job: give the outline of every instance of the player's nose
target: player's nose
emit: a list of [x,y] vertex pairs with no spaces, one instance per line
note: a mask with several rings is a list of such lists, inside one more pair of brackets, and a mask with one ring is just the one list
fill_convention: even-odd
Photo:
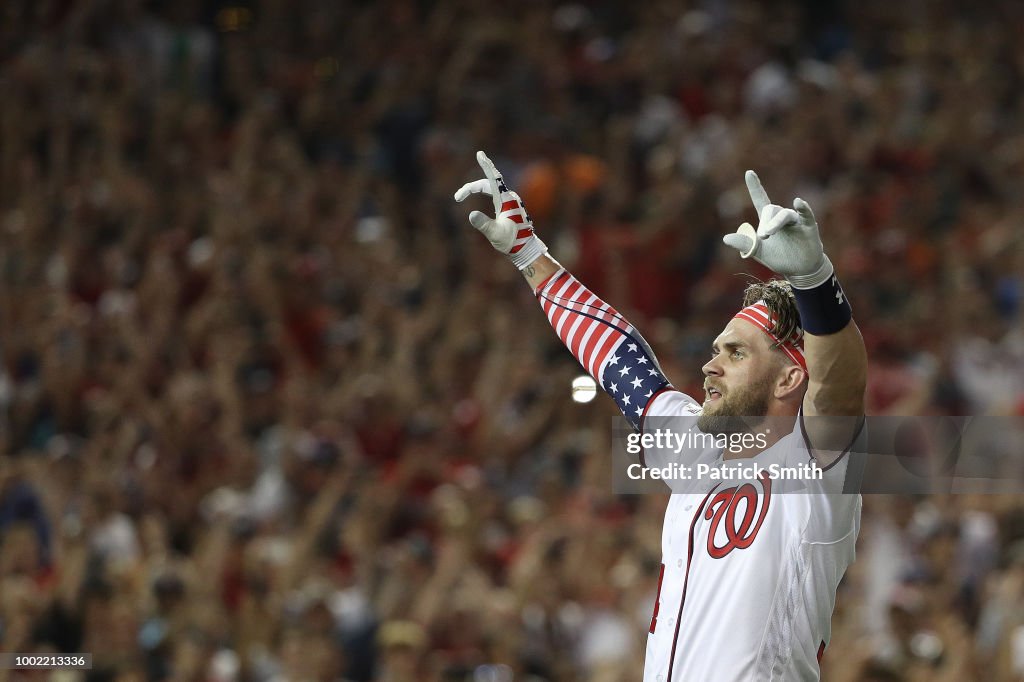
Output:
[[717,356],[715,356],[706,363],[702,368],[702,372],[706,377],[715,376],[721,376],[723,372]]

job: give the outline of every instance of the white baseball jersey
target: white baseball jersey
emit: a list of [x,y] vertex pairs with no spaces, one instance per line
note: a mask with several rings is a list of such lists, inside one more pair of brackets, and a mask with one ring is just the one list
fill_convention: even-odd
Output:
[[[854,557],[861,512],[861,495],[826,492],[780,492],[784,484],[762,473],[758,480],[701,480],[686,492],[672,494],[666,513],[662,543],[663,556],[658,594],[648,636],[644,682],[819,680],[819,660],[830,639],[830,624],[837,586]],[[724,462],[721,448],[685,453],[646,451],[646,466],[665,466],[670,458],[688,465],[703,463],[717,468],[756,462],[768,471],[771,463],[797,465],[811,460],[798,418],[795,430],[752,459]],[[654,398],[647,416],[693,416],[702,408],[690,397],[671,389]],[[841,490],[849,459],[846,455],[823,471],[824,482],[812,483],[834,491]]]
[[[819,679],[818,660],[828,643],[836,587],[853,558],[860,517],[860,496],[829,493],[842,489],[849,457],[843,457],[827,470],[820,492],[779,492],[786,484],[763,477],[755,480],[700,481],[695,485],[674,486],[664,525],[662,574],[647,646],[644,682],[717,682]],[[633,427],[646,430],[651,417],[699,415],[701,408],[693,399],[671,388],[647,343],[627,319],[561,268],[534,291],[553,329],[589,374],[604,388]],[[795,465],[811,461],[800,427],[752,460],[758,463]],[[720,448],[676,453],[646,450],[646,465],[660,467],[671,462],[729,467]]]

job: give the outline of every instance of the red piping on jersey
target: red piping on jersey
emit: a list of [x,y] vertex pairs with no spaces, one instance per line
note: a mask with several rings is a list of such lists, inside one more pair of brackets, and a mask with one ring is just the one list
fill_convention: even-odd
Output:
[[[656,398],[657,398],[663,393],[675,389],[670,383],[653,394],[646,404],[644,410],[639,419],[639,432],[643,434],[643,424],[649,410]],[[644,455],[645,449],[641,444],[641,450],[639,454],[639,458],[641,465],[645,468],[647,468]]]
[[694,534],[695,526],[697,522],[701,517],[705,506],[711,496],[721,484],[721,482],[708,492],[697,511],[691,523],[688,540],[688,554],[685,574],[684,575],[684,585],[677,617],[673,643],[670,655],[670,663],[666,682],[671,682],[675,656],[679,635],[688,584],[688,580],[692,556],[693,556]]
[[[864,428],[866,421],[866,417],[862,414],[859,427],[850,442],[838,457],[826,466],[820,467],[823,472],[828,471],[845,457],[850,451],[853,445],[859,438]],[[800,422],[800,426],[804,443],[811,458],[817,460],[814,454],[814,449],[810,441],[805,427],[803,411],[801,411],[799,416]]]

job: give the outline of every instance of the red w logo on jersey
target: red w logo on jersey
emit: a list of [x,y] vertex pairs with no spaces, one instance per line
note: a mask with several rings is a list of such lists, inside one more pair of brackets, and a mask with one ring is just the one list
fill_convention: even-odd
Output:
[[[759,478],[763,491],[763,496],[759,496],[754,484],[746,483],[737,487],[728,488],[718,492],[707,507],[704,517],[711,520],[708,536],[707,547],[709,555],[716,559],[723,558],[735,549],[745,549],[754,542],[769,509],[771,497],[771,481],[766,472],[762,472]],[[725,542],[720,546],[716,544],[720,526],[724,532]]]

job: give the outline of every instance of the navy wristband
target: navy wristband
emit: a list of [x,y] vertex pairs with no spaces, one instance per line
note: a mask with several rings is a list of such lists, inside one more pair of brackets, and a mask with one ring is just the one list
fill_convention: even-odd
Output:
[[833,275],[820,285],[809,289],[800,289],[792,287],[800,317],[802,330],[814,335],[829,335],[840,331],[845,328],[852,318],[852,309],[837,278]]

